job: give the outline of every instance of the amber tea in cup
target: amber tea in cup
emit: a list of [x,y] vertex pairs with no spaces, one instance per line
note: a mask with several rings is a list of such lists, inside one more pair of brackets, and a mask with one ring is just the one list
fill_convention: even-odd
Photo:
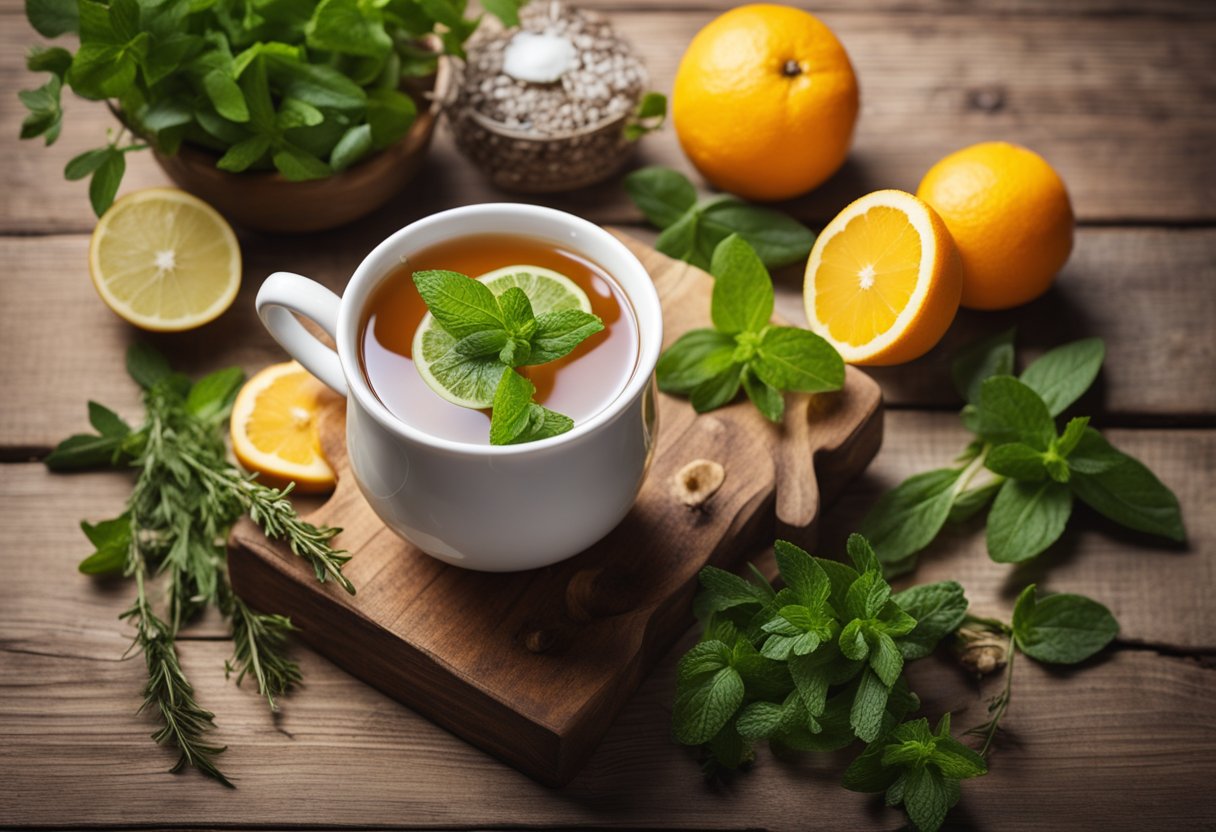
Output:
[[605,408],[624,390],[638,363],[639,339],[635,316],[628,300],[614,279],[598,264],[557,242],[519,235],[479,234],[451,239],[416,252],[383,277],[370,296],[362,318],[359,340],[359,356],[365,378],[377,397],[394,416],[428,434],[453,441],[485,445],[489,443],[490,410],[473,410],[446,401],[429,387],[415,368],[411,353],[415,332],[428,310],[412,279],[414,272],[435,269],[454,271],[474,278],[508,266],[537,266],[565,275],[588,295],[592,312],[603,321],[604,330],[586,339],[566,357],[546,364],[516,368],[536,386],[535,402],[572,418],[576,426]]

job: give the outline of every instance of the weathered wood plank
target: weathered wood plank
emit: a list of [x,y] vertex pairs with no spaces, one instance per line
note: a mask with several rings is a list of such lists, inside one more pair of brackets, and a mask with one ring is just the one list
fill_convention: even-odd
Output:
[[[135,713],[142,670],[139,661],[116,662],[111,651],[85,657],[68,655],[50,638],[36,649],[4,649],[0,689],[0,772],[11,800],[0,801],[0,825],[32,825],[289,827],[481,828],[505,826],[895,830],[903,821],[876,798],[847,792],[836,784],[853,752],[779,760],[763,748],[752,771],[715,790],[703,782],[693,754],[671,742],[668,727],[677,653],[670,654],[629,703],[582,775],[563,791],[547,790],[351,678],[302,647],[299,652],[307,687],[285,699],[283,713],[273,720],[255,693],[224,682],[221,670],[227,644],[195,641],[182,645],[183,663],[203,704],[217,713],[216,740],[230,746],[220,760],[239,788],[230,792],[190,771],[176,778],[165,773],[173,758],[146,739],[152,724]],[[1115,830],[1143,830],[1146,814],[1158,828],[1198,828],[1216,812],[1211,745],[1216,725],[1209,702],[1213,671],[1190,661],[1142,652],[1115,652],[1080,669],[1054,673],[1027,661],[1017,667],[1014,697],[989,776],[966,784],[955,824],[994,830],[1052,830],[1084,810],[1086,826]],[[932,717],[951,709],[958,729],[984,721],[984,697],[996,692],[995,678],[976,688],[947,658],[935,657],[911,666],[910,679]]]
[[[142,337],[168,352],[184,370],[197,374],[235,363],[254,370],[284,357],[260,325],[253,310],[253,298],[262,279],[277,268],[308,274],[339,292],[365,251],[415,214],[410,213],[303,239],[244,236],[245,284],[233,308],[214,323],[195,332],[155,336],[139,333],[112,314],[97,298],[87,275],[87,237],[0,238],[0,260],[6,264],[6,279],[0,282],[0,304],[9,311],[0,338],[0,386],[9,391],[10,403],[0,414],[0,444],[10,458],[46,450],[56,441],[85,427],[85,400],[94,398],[131,416],[138,413],[138,395],[122,367],[122,353],[128,343]],[[1102,382],[1084,403],[1087,412],[1167,420],[1179,417],[1209,420],[1216,414],[1216,386],[1195,382],[1208,377],[1216,355],[1216,295],[1209,290],[1216,277],[1216,230],[1082,230],[1078,235],[1077,250],[1054,291],[1033,305],[1010,313],[963,313],[943,345],[915,364],[871,373],[882,384],[887,403],[905,406],[952,406],[958,403],[949,380],[949,363],[957,345],[1020,321],[1026,354],[1084,335],[1103,335],[1109,352]],[[779,273],[778,312],[793,321],[804,322],[797,269]]]
[[[925,169],[947,152],[975,141],[998,138],[1021,142],[1039,150],[1063,172],[1081,220],[1209,221],[1216,217],[1216,173],[1206,161],[1216,136],[1216,98],[1201,80],[1211,74],[1210,44],[1216,35],[1216,22],[1116,15],[1089,18],[1067,26],[1054,16],[992,18],[979,25],[966,15],[922,13],[875,14],[833,10],[822,15],[847,46],[861,78],[864,107],[853,152],[844,170],[817,192],[784,206],[806,220],[820,224],[862,193],[881,187],[914,189]],[[102,105],[69,99],[64,136],[50,151],[32,142],[13,143],[0,183],[0,230],[20,232],[88,230],[93,224],[83,184],[62,181],[62,166],[77,153],[100,144],[113,121]],[[492,188],[458,155],[444,129],[420,180],[379,213],[383,218],[429,212],[459,204],[514,197]],[[668,91],[683,46],[710,17],[710,11],[620,11],[613,18],[647,61],[655,89]],[[35,85],[20,58],[35,37],[17,14],[6,14],[0,38],[0,135],[16,135],[23,109],[11,92]],[[575,194],[539,200],[605,222],[633,222],[639,218],[617,182],[611,182]],[[688,168],[671,130],[645,141],[639,161]],[[126,190],[165,181],[149,157],[132,155]]]

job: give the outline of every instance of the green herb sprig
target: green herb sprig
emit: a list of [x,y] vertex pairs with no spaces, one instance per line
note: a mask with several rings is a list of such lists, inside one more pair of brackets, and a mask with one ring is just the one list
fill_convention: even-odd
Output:
[[[987,756],[1011,701],[1014,660],[1019,651],[1041,663],[1069,665],[1085,661],[1106,647],[1118,635],[1119,625],[1106,606],[1084,596],[1075,594],[1055,594],[1039,598],[1036,585],[1030,584],[1018,597],[1010,623],[991,618],[968,616],[957,633],[957,648],[965,665],[982,674],[993,670],[1003,662],[1005,666],[1003,689],[988,702],[989,720],[967,732],[984,739],[980,754]],[[992,655],[994,638],[1006,639],[1005,644]]]
[[577,309],[564,309],[535,315],[526,292],[514,286],[497,296],[484,284],[457,272],[438,270],[416,272],[412,277],[423,299],[438,325],[456,341],[441,360],[448,372],[469,379],[476,379],[485,390],[494,389],[489,441],[494,445],[520,444],[559,435],[573,428],[573,420],[532,401],[537,388],[515,368],[540,365],[562,358],[589,337],[605,329],[599,316]]
[[[26,62],[30,71],[51,73],[43,86],[18,94],[29,112],[19,134],[26,139],[42,136],[49,146],[59,137],[62,125],[61,93],[66,87],[86,99],[113,101],[120,109],[126,127],[143,141],[127,141],[128,129],[112,132],[106,145],[71,159],[64,172],[70,181],[91,175],[90,200],[99,217],[111,203],[125,172],[125,153],[151,145],[163,153],[174,155],[183,143],[215,153],[221,171],[274,170],[293,181],[321,178],[345,169],[404,138],[416,118],[415,100],[400,90],[402,83],[434,73],[438,55],[422,45],[422,39],[437,32],[447,53],[463,57],[463,44],[481,20],[466,18],[463,0],[361,2],[357,0],[294,0],[252,4],[239,0],[191,3],[130,0],[29,0],[25,6],[29,23],[44,38],[78,34],[80,47],[73,53],[61,47],[33,49]],[[491,0],[482,5],[507,26],[517,25],[521,0]]]
[[715,247],[709,269],[715,280],[711,303],[712,328],[694,330],[684,334],[661,356],[657,366],[658,385],[666,393],[688,396],[697,413],[711,411],[734,400],[742,386],[753,403],[771,421],[780,422],[784,411],[783,391],[811,393],[838,390],[844,384],[844,364],[838,352],[820,336],[801,328],[770,325],[774,304],[774,291],[770,275],[754,249],[740,236],[732,233]]
[[977,436],[952,466],[915,475],[882,496],[862,522],[860,531],[871,540],[889,575],[912,570],[919,552],[931,543],[948,521],[963,522],[988,507],[986,540],[989,556],[999,563],[1017,563],[1040,555],[1062,535],[1076,498],[1122,526],[1181,542],[1186,536],[1177,497],[1143,463],[1113,447],[1084,417],[1073,418],[1058,432],[1054,420],[1079,398],[1095,381],[1104,357],[1103,341],[1091,337],[1050,350],[1014,378],[1013,330],[972,345],[954,363],[953,378],[967,404],[962,411],[963,424]]
[[[60,443],[44,462],[55,472],[105,467],[136,471],[134,488],[120,517],[81,526],[95,550],[79,564],[84,574],[123,574],[135,581],[136,599],[122,617],[135,627],[132,649],[144,655],[148,672],[144,708],[156,714],[162,726],[152,737],[180,753],[174,772],[189,765],[230,786],[213,759],[225,749],[205,741],[214,724],[213,715],[200,706],[179,663],[175,646],[178,633],[204,606],[215,605],[232,624],[234,649],[224,668],[240,682],[249,675],[274,711],[277,699],[300,681],[299,668],[287,653],[291,623],[286,617],[255,612],[233,593],[227,578],[224,544],[231,525],[245,511],[272,537],[286,538],[294,552],[312,563],[319,580],[333,579],[353,594],[354,588],[340,570],[348,557],[328,544],[340,530],[301,522],[285,496],[288,492],[259,485],[227,463],[221,429],[245,375],[236,367],[216,372],[194,383],[172,370],[162,355],[138,343],[128,351],[127,370],[144,391],[145,422],[136,430],[106,406],[89,402],[89,419],[97,433],[75,435]],[[163,583],[163,615],[154,610],[150,582]]]
[[738,234],[752,246],[769,269],[804,260],[814,244],[815,234],[799,222],[780,212],[750,204],[726,194],[699,200],[696,188],[685,176],[669,168],[653,166],[640,169],[628,175],[624,182],[627,193],[648,220],[662,231],[655,245],[660,252],[708,270],[717,245],[732,234]]
[[[789,542],[777,541],[774,552],[785,587],[777,591],[761,576],[758,584],[711,566],[702,570],[695,610],[706,623],[702,640],[685,655],[679,665],[673,723],[675,738],[686,745],[706,745],[709,769],[737,767],[753,758],[752,743],[763,740],[796,751],[835,751],[860,740],[881,745],[897,741],[905,733],[919,733],[919,723],[900,724],[920,703],[903,678],[904,663],[925,657],[963,622],[968,606],[962,587],[951,581],[919,586],[894,594],[870,545],[858,534],[847,541],[853,566],[811,556]],[[904,778],[910,816],[920,791],[919,774]],[[971,752],[971,773],[950,769],[955,780],[986,773],[984,762]],[[903,765],[902,758],[878,761],[885,767]],[[938,784],[941,775],[932,773],[923,788]],[[939,757],[959,744],[942,742]]]

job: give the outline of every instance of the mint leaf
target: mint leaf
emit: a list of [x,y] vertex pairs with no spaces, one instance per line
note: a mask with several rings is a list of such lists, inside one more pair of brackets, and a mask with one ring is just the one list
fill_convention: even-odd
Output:
[[95,548],[94,552],[83,560],[78,567],[80,573],[92,575],[110,575],[120,573],[125,569],[131,546],[131,524],[129,514],[124,514],[119,517],[93,525],[83,521],[80,525],[83,532]]
[[64,178],[70,181],[76,181],[84,178],[94,173],[110,156],[116,152],[114,148],[108,146],[87,151],[71,159],[64,168]]
[[528,0],[482,0],[481,5],[485,10],[499,19],[506,28],[520,25],[518,10]]
[[827,573],[806,551],[791,543],[783,540],[777,540],[774,545],[774,554],[782,577],[788,588],[792,590],[800,603],[809,607],[818,607],[828,600],[831,590],[831,584]]
[[275,152],[272,157],[273,164],[283,176],[290,181],[297,182],[325,178],[332,174],[332,169],[326,163],[316,156],[303,149],[290,144],[284,143],[281,149]]
[[654,166],[640,169],[629,174],[624,180],[625,190],[647,220],[662,230],[677,224],[696,203],[697,195],[694,186],[685,176],[669,168]]
[[25,12],[30,25],[43,37],[54,38],[64,34],[77,32],[79,28],[79,13],[77,0],[25,0]]
[[985,460],[986,467],[997,474],[1014,479],[1026,481],[1038,481],[1047,478],[1047,471],[1044,454],[1021,442],[1014,442],[994,447],[990,450]]
[[853,533],[849,537],[846,543],[846,550],[856,569],[860,573],[870,572],[881,573],[881,564],[873,547],[863,534]]
[[748,397],[768,420],[775,423],[781,423],[784,412],[784,398],[781,392],[761,379],[752,368],[748,367],[743,371],[742,382],[743,387]]
[[536,441],[565,433],[573,428],[574,424],[573,420],[566,416],[534,403],[529,405],[529,418],[527,428],[513,439],[509,444],[518,444]]
[[1090,420],[1089,417],[1077,417],[1070,420],[1055,445],[1056,452],[1061,456],[1067,458],[1076,448],[1083,438]]
[[53,471],[69,471],[112,466],[120,462],[120,451],[123,445],[122,437],[87,434],[78,434],[69,437],[59,443],[43,461],[47,468]]
[[704,270],[710,269],[710,257],[698,247],[698,231],[699,213],[694,210],[685,214],[674,223],[664,229],[656,239],[655,247],[658,251],[675,259],[684,261]]
[[367,91],[367,124],[372,130],[372,147],[377,150],[381,150],[400,141],[409,131],[418,115],[418,109],[412,98],[395,90],[378,89]]
[[533,415],[531,411],[532,399],[535,393],[535,386],[528,380],[512,369],[502,373],[494,396],[490,430],[490,442],[494,445],[510,444],[517,437],[529,428],[529,422]]
[[126,169],[124,153],[111,147],[105,157],[93,172],[89,188],[89,198],[95,214],[100,218],[112,204]]
[[1045,451],[1056,436],[1054,424],[1045,404],[1036,392],[1022,382],[1009,376],[996,376],[983,382],[980,388],[978,408],[978,432],[987,440],[995,444],[1022,442],[1037,450]]
[[1038,483],[1009,480],[1001,487],[988,517],[987,546],[990,557],[999,563],[1014,563],[1027,560],[1039,554],[1057,540],[1062,533],[1072,509],[1072,494],[1067,486],[1051,480]]
[[884,683],[875,671],[868,666],[863,669],[850,712],[850,723],[856,736],[867,743],[877,738],[882,726],[882,722],[891,688]]
[[535,318],[536,327],[531,337],[532,356],[526,364],[539,364],[548,362],[565,356],[586,339],[599,332],[604,330],[604,325],[598,316],[575,309],[570,309],[546,313]]
[[153,348],[141,342],[136,342],[129,347],[126,356],[126,369],[131,378],[141,387],[146,390],[151,388],[158,383],[169,378],[171,374],[170,366],[166,358]]
[[243,172],[263,159],[271,148],[271,141],[268,135],[257,134],[230,146],[216,164],[219,169],[235,173]]
[[510,287],[497,297],[502,319],[507,330],[515,335],[531,334],[536,328],[528,326],[536,319],[531,304],[525,292],[520,287]]
[[661,355],[656,368],[657,379],[660,390],[677,395],[688,395],[697,387],[722,373],[734,365],[735,340],[731,336],[712,329],[698,329],[687,332]]
[[1039,661],[1057,664],[1074,664],[1085,660],[1104,648],[1118,634],[1118,623],[1105,606],[1084,596],[1072,594],[1056,594],[1037,599],[1035,584],[1030,584],[1023,592],[1016,603],[1012,621],[1014,638],[1019,648],[1029,656]]
[[49,146],[56,141],[60,133],[62,120],[61,99],[61,81],[59,77],[52,77],[45,85],[33,90],[23,90],[18,93],[19,98],[28,111],[20,130],[20,138],[25,139],[44,136],[45,144]]
[[733,198],[722,198],[707,204],[700,210],[699,231],[706,239],[706,244],[715,246],[732,234],[736,234],[749,244],[766,267],[772,269],[805,260],[814,244],[815,234],[801,223],[781,212],[749,204]]
[[131,428],[118,414],[106,407],[94,401],[88,401],[88,408],[89,421],[92,426],[101,436],[121,438],[131,433]]
[[895,488],[884,494],[861,522],[860,533],[868,539],[883,564],[888,565],[900,562],[927,546],[941,529],[950,513],[962,471],[955,469],[939,469],[910,477]]
[[1116,449],[1096,430],[1087,426],[1082,428],[1074,446],[1067,456],[1068,465],[1074,473],[1097,474],[1122,464],[1127,456]]
[[828,342],[813,332],[795,327],[768,327],[763,333],[751,366],[766,383],[781,390],[810,393],[838,390],[844,385],[845,370],[842,358]]
[[908,768],[904,776],[903,802],[909,818],[920,832],[936,832],[944,822],[947,813],[957,800],[957,783],[953,790],[948,786],[941,773],[935,768],[927,766]]
[[217,422],[226,417],[239,390],[245,380],[245,373],[238,367],[231,367],[214,372],[202,378],[192,385],[186,399],[185,406],[187,411],[204,421]]
[[491,290],[482,283],[466,276],[452,271],[431,270],[414,272],[413,280],[429,310],[443,329],[457,339],[487,329],[504,329],[505,325],[498,302]]
[[373,150],[372,127],[368,124],[361,124],[350,128],[346,131],[334,146],[329,157],[330,168],[335,172],[345,170],[362,160]]
[[742,382],[742,373],[744,368],[732,366],[726,370],[700,384],[691,391],[690,402],[698,414],[714,410],[732,401],[737,395]]
[[[27,69],[32,72],[50,72],[61,81],[70,67],[72,60],[72,54],[67,50],[61,47],[33,46],[28,52],[26,62]],[[76,3],[72,1],[71,6],[73,14],[76,10]]]
[[1067,460],[1072,472],[1069,485],[1078,498],[1106,517],[1126,527],[1158,535],[1179,542],[1185,540],[1186,534],[1177,497],[1147,467],[1134,458],[1115,449],[1097,432],[1087,428],[1081,442]]
[[730,235],[714,249],[710,270],[715,279],[711,304],[711,315],[715,328],[721,332],[733,335],[743,332],[758,332],[767,325],[773,313],[774,295],[771,278],[753,248],[737,235]]
[[1020,377],[1023,383],[1039,394],[1053,417],[1060,414],[1089,388],[1096,378],[1105,356],[1104,342],[1099,338],[1087,338],[1058,347],[1046,353],[1024,370]]
[[385,29],[382,15],[368,7],[361,6],[358,0],[320,0],[305,28],[306,43],[312,48],[342,54],[375,58],[384,58],[392,48],[393,42]]
[[942,639],[956,631],[966,615],[968,604],[962,586],[952,580],[912,587],[892,596],[892,600],[904,611],[916,620],[916,626],[910,633],[899,638],[897,642],[904,659],[913,660],[928,656]]
[[461,355],[470,358],[482,358],[492,355],[498,355],[503,348],[510,339],[510,335],[504,329],[488,329],[472,333],[457,341],[452,348]]
[[248,122],[250,115],[242,90],[228,70],[214,69],[203,77],[204,90],[218,113],[230,121],[241,123]]
[[879,633],[869,656],[869,663],[871,668],[884,684],[889,687],[895,683],[903,669],[904,660],[899,648],[892,637],[885,633]]
[[1011,375],[1014,367],[1014,351],[1013,342],[1016,330],[1011,328],[996,335],[968,345],[961,350],[952,365],[952,378],[959,393],[966,402],[978,404],[981,384],[990,377],[1002,375]]
[[768,593],[761,587],[751,583],[732,573],[712,566],[706,566],[700,571],[698,578],[703,590],[697,601],[708,611],[716,612],[741,606],[760,605],[769,600]]
[[883,765],[883,755],[887,744],[881,740],[869,745],[849,766],[843,774],[842,783],[843,787],[852,791],[868,793],[885,792],[900,775],[898,767]]
[[743,680],[734,668],[727,665],[702,680],[698,681],[677,696],[673,713],[674,733],[679,742],[689,745],[697,745],[707,742],[724,727],[742,703],[745,690]]

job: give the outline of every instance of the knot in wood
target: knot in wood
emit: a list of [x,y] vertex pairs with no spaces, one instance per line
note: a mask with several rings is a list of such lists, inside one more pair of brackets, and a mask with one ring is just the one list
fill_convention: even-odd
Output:
[[556,642],[556,636],[553,631],[544,629],[536,629],[525,633],[522,640],[524,646],[529,652],[538,654],[546,652],[551,649]]
[[719,489],[725,480],[725,471],[722,465],[711,460],[697,459],[687,464],[676,473],[673,479],[673,494],[679,502],[691,508],[701,508]]

